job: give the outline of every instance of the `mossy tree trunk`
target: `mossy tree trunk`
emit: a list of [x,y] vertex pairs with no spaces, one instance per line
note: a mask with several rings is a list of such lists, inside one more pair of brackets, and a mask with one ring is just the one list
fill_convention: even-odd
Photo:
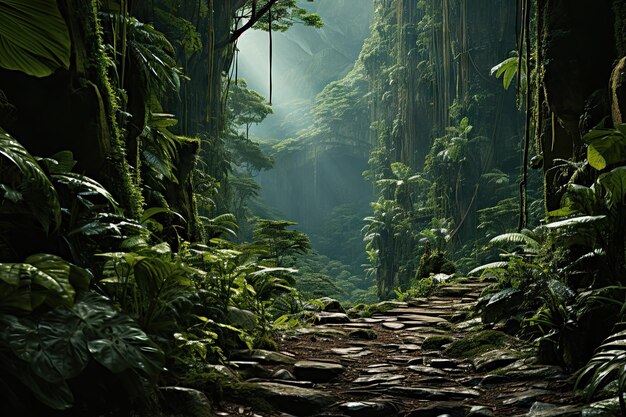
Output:
[[16,109],[14,121],[4,128],[17,138],[32,153],[39,156],[50,156],[62,150],[71,150],[77,162],[75,171],[88,176],[102,183],[114,196],[130,217],[137,217],[141,210],[141,196],[131,178],[129,166],[125,158],[125,147],[115,120],[116,100],[108,81],[105,56],[96,11],[96,0],[59,0],[58,5],[66,21],[72,42],[70,70],[60,69],[50,76],[43,78],[36,78],[20,72],[0,69],[0,90],[4,91],[7,99]]

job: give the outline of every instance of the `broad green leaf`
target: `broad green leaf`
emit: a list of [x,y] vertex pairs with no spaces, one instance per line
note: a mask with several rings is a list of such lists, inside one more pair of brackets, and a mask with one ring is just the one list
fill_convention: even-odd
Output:
[[19,360],[15,360],[11,357],[9,358],[0,353],[0,368],[6,371],[14,376],[24,384],[34,395],[37,399],[50,408],[57,410],[66,410],[72,407],[74,402],[74,397],[68,385],[65,381],[53,383],[48,382],[37,376],[30,368],[27,363]]
[[161,213],[166,213],[172,215],[176,217],[181,221],[186,222],[183,216],[178,213],[170,208],[160,207],[152,207],[145,210],[140,218],[139,223],[143,224],[154,216]]
[[626,134],[622,133],[619,129],[593,129],[582,138],[588,144],[587,153],[587,159],[589,164],[594,168],[598,170],[603,170],[609,165],[626,161]]
[[71,264],[56,255],[44,254],[37,254],[27,258],[25,262],[32,265],[43,273],[37,274],[33,276],[33,283],[41,286],[49,290],[51,299],[68,306],[72,305],[74,301],[75,291],[70,282],[70,278]]
[[100,338],[89,341],[88,346],[91,354],[95,360],[108,369],[115,373],[119,373],[131,368],[153,382],[163,369],[164,359],[163,353],[137,325],[134,321],[126,317],[118,316],[106,322],[106,332],[101,333]]
[[606,192],[606,199],[607,207],[611,209],[625,205],[626,191],[626,167],[618,167],[607,173],[600,175],[598,182],[602,185]]
[[[14,138],[0,128],[0,156],[11,162],[20,171],[21,177],[10,176],[6,178],[7,172],[0,171],[0,181],[6,184],[10,181],[15,183],[13,188],[21,187],[23,200],[34,217],[47,233],[51,228],[56,229],[60,223],[61,217],[61,209],[57,193],[53,185],[32,155]],[[1,29],[1,6],[0,8],[0,33]],[[0,0],[1,5],[3,0]],[[0,43],[2,38],[1,34]]]
[[84,370],[90,358],[87,346],[87,339],[83,331],[84,324],[77,320],[68,320],[71,316],[67,314],[60,315],[54,310],[38,325],[38,331],[41,342],[41,349],[35,354],[30,366],[37,375],[49,382],[56,382],[77,376]]
[[512,81],[515,77],[517,73],[518,69],[518,64],[519,60],[518,57],[512,57],[503,61],[497,65],[492,68],[490,73],[493,77],[494,73],[497,79],[503,76],[503,85],[505,89],[509,88]]
[[106,188],[96,181],[90,178],[80,174],[68,172],[61,174],[52,174],[51,178],[57,182],[66,185],[72,190],[78,193],[82,193],[90,195],[99,195],[105,198],[113,207],[117,207],[118,204]]
[[36,77],[44,77],[49,75],[59,68],[69,69],[70,64],[71,42],[67,26],[57,6],[56,0],[0,0],[0,66],[12,70],[17,70]]
[[0,274],[3,278],[0,284],[0,309],[16,309],[29,312],[38,307],[45,302],[53,306],[57,306],[61,304],[69,305],[73,304],[74,290],[69,283],[69,277],[64,277],[61,265],[50,266],[50,274],[39,269],[35,266],[28,263],[20,263],[14,264],[0,263]]

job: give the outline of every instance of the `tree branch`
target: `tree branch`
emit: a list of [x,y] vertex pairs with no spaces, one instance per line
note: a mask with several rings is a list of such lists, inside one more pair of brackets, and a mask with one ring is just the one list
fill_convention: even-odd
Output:
[[269,11],[271,7],[280,0],[270,0],[256,12],[250,18],[244,25],[232,32],[231,36],[227,40],[221,41],[215,45],[215,49],[221,49],[234,42],[247,30],[251,28],[255,24]]

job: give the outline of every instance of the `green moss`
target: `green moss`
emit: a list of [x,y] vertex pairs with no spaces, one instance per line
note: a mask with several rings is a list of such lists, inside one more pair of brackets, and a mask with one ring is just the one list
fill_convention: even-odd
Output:
[[421,345],[422,350],[442,350],[443,346],[451,343],[455,340],[449,336],[441,336],[431,336],[427,338],[423,341],[422,346]]
[[224,400],[231,400],[251,406],[256,410],[263,412],[271,412],[273,409],[269,403],[263,399],[259,389],[255,384],[243,382],[226,376],[216,371],[212,371],[190,372],[185,375],[184,379],[178,382],[182,386],[190,387],[201,391],[208,395],[214,403],[218,403]]
[[124,142],[116,118],[118,108],[118,100],[110,83],[107,72],[108,58],[106,57],[102,37],[102,29],[97,16],[98,8],[96,0],[89,2],[80,2],[82,9],[81,13],[85,18],[85,24],[87,29],[85,37],[85,44],[89,59],[89,63],[79,62],[75,65],[79,68],[84,67],[90,74],[93,79],[95,87],[100,94],[105,115],[102,122],[108,124],[105,128],[110,136],[110,144],[112,151],[109,160],[106,165],[107,181],[106,185],[132,218],[137,218],[142,214],[143,198],[137,184],[133,183],[129,165],[126,159]]
[[254,348],[257,349],[262,349],[272,351],[278,351],[278,345],[275,340],[274,340],[270,337],[266,335],[260,337],[256,340],[254,342]]
[[480,332],[471,334],[460,340],[454,341],[449,347],[445,349],[443,353],[448,356],[456,358],[473,358],[485,352],[503,347],[511,338],[503,332],[491,330],[486,330]]

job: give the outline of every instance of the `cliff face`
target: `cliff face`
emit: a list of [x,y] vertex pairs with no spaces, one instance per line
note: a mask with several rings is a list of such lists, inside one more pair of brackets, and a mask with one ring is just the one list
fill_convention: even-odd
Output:
[[[610,115],[612,98],[609,89],[612,71],[618,60],[626,55],[625,45],[626,7],[625,2],[608,0],[594,1],[583,1],[575,8],[565,1],[550,1],[542,0],[537,2],[536,14],[537,30],[537,66],[535,83],[536,89],[535,101],[536,112],[535,117],[537,141],[543,155],[546,209],[551,210],[559,209],[562,193],[555,160],[559,159],[584,160],[586,155],[581,136]],[[619,100],[612,107],[620,107]]]

